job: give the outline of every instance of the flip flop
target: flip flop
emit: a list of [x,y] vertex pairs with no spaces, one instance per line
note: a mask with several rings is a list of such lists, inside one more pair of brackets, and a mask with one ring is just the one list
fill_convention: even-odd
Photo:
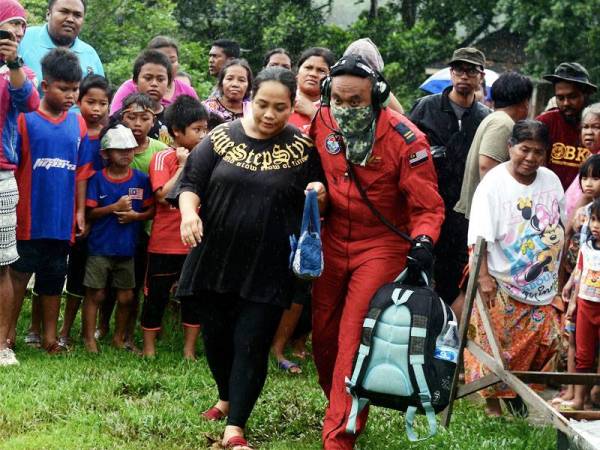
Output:
[[214,406],[201,413],[201,417],[208,421],[217,421],[221,420],[226,417],[226,414],[215,406]]
[[234,436],[230,438],[229,438],[225,444],[224,447],[226,449],[232,449],[235,447],[243,447],[252,448],[248,443],[248,441],[241,436]]
[[278,360],[278,365],[279,369],[285,372],[292,374],[301,374],[302,370],[300,366],[296,363],[292,361],[286,360],[288,359],[284,359],[279,361]]
[[556,407],[559,412],[573,412],[577,411],[574,407],[571,401],[565,401]]

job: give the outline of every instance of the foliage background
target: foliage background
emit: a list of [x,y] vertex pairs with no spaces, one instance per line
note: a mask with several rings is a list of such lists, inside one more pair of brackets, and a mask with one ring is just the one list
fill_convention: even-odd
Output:
[[[212,40],[222,37],[238,40],[254,70],[260,70],[263,55],[268,49],[281,46],[287,48],[295,58],[305,48],[316,45],[329,47],[339,56],[352,40],[368,36],[378,45],[386,63],[384,73],[400,100],[409,105],[419,95],[418,86],[425,78],[424,68],[432,63],[447,60],[454,48],[472,44],[489,32],[503,28],[519,35],[525,43],[527,62],[522,71],[536,77],[551,70],[561,61],[578,61],[586,66],[595,80],[600,80],[600,0],[438,0],[399,0],[362,2],[366,9],[354,23],[345,28],[326,22],[333,2],[324,0],[87,0],[87,11],[82,38],[96,48],[104,64],[109,79],[116,85],[129,78],[133,59],[153,36],[164,33],[180,40],[182,69],[191,74],[200,96],[207,96],[213,82],[207,75],[207,51]],[[43,0],[22,0],[30,15],[30,24],[43,23],[47,2]],[[347,0],[349,7],[358,7]],[[506,43],[496,42],[499,47]]]

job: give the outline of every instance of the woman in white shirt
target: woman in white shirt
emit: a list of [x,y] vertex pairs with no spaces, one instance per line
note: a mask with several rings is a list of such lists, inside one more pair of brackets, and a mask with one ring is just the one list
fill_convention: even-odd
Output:
[[[559,330],[559,313],[552,304],[557,295],[558,283],[558,269],[564,241],[564,192],[558,177],[543,165],[549,146],[548,129],[539,121],[525,120],[516,123],[509,141],[509,160],[489,171],[476,190],[471,207],[468,242],[471,247],[480,235],[487,241],[487,251],[484,256],[479,276],[479,292],[489,308],[495,334],[508,370],[549,370],[558,346]],[[481,392],[486,399],[488,415],[501,415],[499,398],[507,399],[508,404],[515,405],[516,394],[502,383]],[[466,381],[471,382],[486,375],[486,370],[471,354],[465,353]],[[477,310],[472,315],[470,337],[486,350],[490,351]]]

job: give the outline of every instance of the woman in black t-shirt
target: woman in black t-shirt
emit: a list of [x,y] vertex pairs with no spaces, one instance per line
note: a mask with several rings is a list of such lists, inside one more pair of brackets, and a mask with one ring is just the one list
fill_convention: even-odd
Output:
[[252,114],[214,129],[189,156],[180,182],[181,237],[183,242],[193,248],[184,265],[177,295],[183,298],[182,307],[196,309],[202,325],[206,356],[219,390],[219,401],[202,415],[210,421],[228,417],[222,445],[237,449],[248,448],[244,435],[245,424],[262,389],[267,373],[269,348],[284,308],[289,306],[293,284],[288,259],[290,250],[289,235],[299,231],[306,189],[317,190],[320,205],[324,206],[326,195],[318,152],[309,138],[287,123],[292,110],[296,88],[293,72],[280,68],[267,68],[256,77],[253,87]]

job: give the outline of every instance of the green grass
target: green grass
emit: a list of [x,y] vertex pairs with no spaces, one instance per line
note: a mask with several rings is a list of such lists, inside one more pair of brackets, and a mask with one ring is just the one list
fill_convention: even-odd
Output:
[[[213,440],[218,440],[222,425],[201,421],[198,413],[211,406],[216,399],[216,389],[200,347],[198,362],[184,362],[180,356],[181,332],[171,320],[170,331],[159,343],[159,357],[153,360],[144,360],[130,354],[114,350],[103,343],[100,356],[87,355],[79,345],[70,354],[49,357],[39,350],[29,349],[19,340],[18,347],[20,366],[0,369],[0,449],[78,449],[82,448],[165,449],[209,448]],[[438,449],[476,450],[491,449],[555,449],[555,431],[550,428],[533,427],[526,422],[514,419],[488,419],[480,406],[468,401],[459,401],[449,430],[441,430],[437,436],[421,443],[410,443],[406,438],[403,419],[398,412],[372,407],[367,430],[358,441],[357,449]],[[247,433],[251,443],[263,449],[319,449],[321,423],[325,402],[317,382],[314,364],[306,364],[302,376],[291,376],[280,372],[272,362],[267,383],[250,419]],[[28,311],[24,311],[20,323],[21,336],[28,323]]]

